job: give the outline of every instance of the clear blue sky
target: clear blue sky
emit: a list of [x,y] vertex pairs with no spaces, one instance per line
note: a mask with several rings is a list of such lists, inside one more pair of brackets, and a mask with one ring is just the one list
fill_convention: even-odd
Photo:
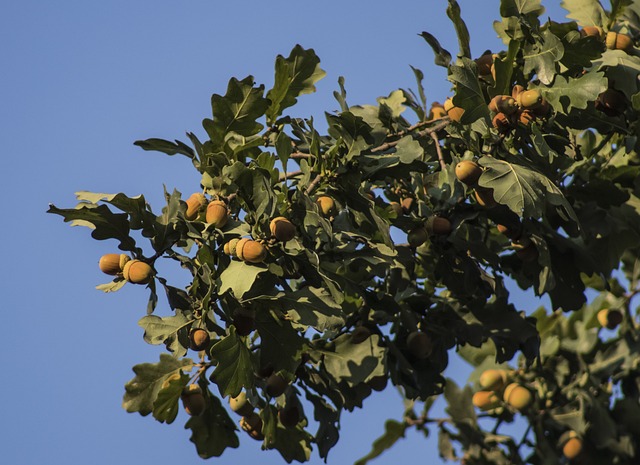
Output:
[[[450,91],[443,69],[434,67],[432,51],[417,34],[426,29],[454,54],[458,50],[453,28],[445,14],[446,0],[340,1],[309,2],[193,0],[186,2],[160,0],[62,1],[23,0],[3,3],[0,19],[0,131],[3,140],[4,178],[0,186],[3,217],[1,233],[4,263],[1,267],[3,348],[0,352],[0,398],[4,399],[0,421],[0,462],[12,465],[201,463],[184,427],[185,413],[169,426],[122,410],[123,384],[132,377],[133,364],[157,361],[161,347],[145,345],[137,320],[145,314],[147,291],[129,285],[116,294],[105,295],[93,288],[106,280],[96,267],[100,255],[116,250],[116,243],[94,241],[86,228],[69,228],[59,217],[45,214],[49,201],[60,207],[75,206],[75,190],[143,195],[159,210],[164,185],[187,194],[198,189],[199,177],[186,160],[143,151],[132,145],[134,140],[154,137],[183,139],[186,130],[202,135],[201,120],[210,116],[210,94],[224,93],[228,79],[252,74],[269,88],[273,79],[273,64],[276,54],[287,54],[296,43],[316,50],[327,73],[314,96],[302,96],[294,116],[322,118],[323,112],[339,109],[332,95],[340,75],[345,76],[349,104],[368,104],[398,88],[416,87],[409,64],[424,70],[429,101],[443,101]],[[330,453],[330,464],[348,464],[367,453],[371,443],[382,431],[385,418],[401,418],[403,406],[398,393],[390,389],[367,400],[364,410],[343,416],[341,443]],[[470,31],[474,56],[503,47],[492,28],[492,21],[499,18],[498,0],[459,0]],[[391,464],[420,457],[430,463],[438,463],[435,434],[427,440],[413,433],[372,464]],[[258,443],[242,434],[241,447],[209,462],[223,464],[282,464],[278,452],[260,453]],[[545,2],[550,16],[560,21],[564,15],[556,2]],[[310,464],[322,463],[314,451]],[[447,374],[461,377],[456,367]]]

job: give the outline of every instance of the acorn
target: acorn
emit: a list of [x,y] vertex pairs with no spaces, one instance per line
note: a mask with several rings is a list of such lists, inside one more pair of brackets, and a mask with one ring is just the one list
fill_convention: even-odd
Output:
[[627,106],[626,96],[618,90],[609,88],[600,94],[595,101],[595,108],[609,116],[617,116],[623,113]]
[[110,254],[106,254],[101,257],[99,261],[99,267],[102,272],[109,275],[116,275],[122,272],[124,267],[127,262],[131,260],[129,256],[125,254],[120,254],[112,253]]
[[532,109],[536,107],[541,104],[543,98],[539,90],[535,89],[524,91],[517,96],[516,101],[522,108],[527,109]]
[[135,259],[126,262],[123,268],[123,275],[126,281],[136,284],[147,284],[151,279],[152,273],[153,275],[153,270],[150,265],[142,261]]
[[493,410],[501,405],[500,399],[495,392],[491,391],[479,391],[473,394],[472,401],[473,405],[479,409],[483,411]]
[[524,262],[532,262],[537,260],[539,254],[537,249],[534,243],[528,238],[524,238],[517,241],[513,241],[511,245],[515,250],[518,257]]
[[428,235],[446,235],[450,234],[452,230],[452,226],[449,220],[446,218],[436,216],[432,216],[428,218],[424,228]]
[[581,453],[583,449],[583,441],[581,437],[574,431],[566,431],[560,438],[559,442],[562,448],[562,453],[567,459],[572,460],[578,457]]
[[279,241],[283,242],[287,242],[295,237],[296,233],[296,228],[287,218],[283,217],[277,217],[272,219],[270,223],[270,230],[272,235]]
[[506,114],[502,113],[498,113],[492,118],[492,123],[493,127],[497,129],[501,133],[505,133],[510,130],[512,126],[511,119]]
[[506,95],[496,95],[490,102],[488,106],[491,111],[497,113],[503,113],[506,115],[510,115],[514,113],[518,110],[518,106],[515,99],[513,97]]
[[181,398],[185,412],[192,416],[198,416],[205,410],[205,400],[201,387],[195,384],[192,384],[185,387],[182,392]]
[[489,51],[481,56],[475,60],[478,76],[487,76],[491,74],[491,68],[493,64],[494,58],[491,52]]
[[540,117],[546,117],[549,113],[551,109],[551,106],[547,100],[543,98],[538,106],[537,106],[530,110],[523,110],[526,111],[532,111],[535,116]]
[[238,335],[242,336],[246,336],[250,334],[255,328],[255,313],[252,311],[242,307],[238,307],[233,312],[232,321]]
[[224,251],[227,255],[236,256],[236,251],[237,245],[240,240],[241,239],[235,238],[228,241],[230,242],[225,243],[223,249]]
[[580,35],[583,37],[595,37],[601,40],[605,37],[605,35],[604,31],[601,27],[593,26],[584,26],[580,31]]
[[423,225],[413,229],[408,233],[407,238],[408,242],[410,246],[416,248],[420,246],[427,241],[428,237],[427,232]]
[[283,394],[288,386],[288,382],[280,375],[276,373],[272,373],[266,380],[265,385],[265,392],[271,397],[278,397]]
[[357,326],[351,334],[351,344],[359,344],[363,342],[369,338],[372,332],[365,326]]
[[398,202],[393,201],[389,203],[389,207],[388,208],[395,213],[396,217],[397,218],[401,217],[404,213],[404,211],[402,207]]
[[505,385],[507,381],[508,377],[506,370],[498,369],[489,369],[484,371],[481,375],[479,379],[479,384],[483,389],[491,391],[497,391],[502,389]]
[[191,330],[189,334],[190,346],[190,350],[198,351],[205,350],[208,346],[210,342],[210,337],[209,333],[205,330],[200,328],[196,328]]
[[443,118],[447,116],[447,113],[442,105],[438,102],[433,102],[430,111],[428,115],[427,121],[430,121]]
[[476,187],[474,194],[477,202],[481,206],[487,208],[494,208],[497,204],[493,196],[493,189],[487,188]]
[[254,412],[254,408],[248,400],[246,394],[247,393],[243,391],[237,396],[229,399],[229,403],[231,410],[241,416],[245,417],[249,416]]
[[250,414],[242,417],[239,422],[241,429],[248,433],[252,438],[260,441],[264,439],[264,435],[262,432],[263,423],[259,415],[255,413]]
[[403,213],[408,215],[411,211],[414,205],[415,201],[412,197],[406,197],[401,200],[401,205]]
[[533,110],[522,110],[518,116],[518,121],[525,126],[529,126],[536,119],[536,115]]
[[516,410],[521,411],[528,407],[533,401],[533,396],[529,390],[523,386],[517,383],[510,383],[505,389],[503,395],[503,400],[510,405]]
[[445,102],[443,106],[449,117],[453,121],[459,122],[461,119],[464,112],[464,109],[455,106],[451,98],[448,98]]
[[410,333],[408,336],[406,341],[408,350],[412,355],[418,359],[424,359],[428,358],[432,351],[433,347],[430,336],[424,332],[418,330]]
[[388,379],[386,375],[380,375],[372,378],[366,383],[372,390],[380,392],[384,390],[386,387],[388,383]]
[[267,255],[267,249],[260,243],[251,239],[243,238],[237,242],[235,252],[237,257],[241,260],[251,263],[259,263],[263,262]]
[[215,228],[219,229],[223,227],[227,222],[229,218],[229,212],[226,203],[222,201],[218,200],[214,200],[209,203],[206,210],[206,222],[214,225]]
[[601,310],[597,314],[597,319],[601,326],[611,330],[615,329],[623,320],[623,314],[620,310],[616,309],[610,309],[606,308]]
[[187,208],[185,215],[185,219],[192,221],[196,219],[200,211],[208,202],[206,197],[201,193],[194,193],[186,200]]
[[294,406],[286,406],[278,411],[278,418],[280,422],[284,427],[289,428],[295,427],[300,421],[301,417],[299,408],[297,404],[292,405]]
[[319,205],[321,213],[326,217],[333,216],[336,212],[336,208],[334,200],[330,197],[326,196],[321,196],[316,199],[316,203]]
[[606,36],[605,41],[607,49],[618,50],[622,50],[628,53],[632,50],[634,45],[631,37],[627,35],[609,31]]
[[463,160],[456,164],[455,169],[455,174],[459,181],[470,187],[475,185],[482,174],[483,170],[478,164],[473,161],[469,160]]
[[522,85],[517,84],[513,86],[511,94],[512,98],[516,99],[516,103],[517,103],[517,99],[520,94],[526,90]]

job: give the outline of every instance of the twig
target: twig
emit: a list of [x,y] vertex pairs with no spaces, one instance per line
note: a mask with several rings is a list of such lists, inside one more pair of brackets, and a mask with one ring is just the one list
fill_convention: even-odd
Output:
[[315,155],[305,153],[301,152],[293,152],[289,157],[289,158],[294,159],[306,159],[315,158]]
[[279,181],[281,182],[291,177],[297,176],[303,174],[301,170],[299,170],[295,171],[282,173],[279,177]]
[[436,149],[438,158],[441,168],[442,171],[446,171],[446,164],[443,158],[443,156],[441,148],[439,142],[439,140],[435,132],[432,132],[430,135],[433,140],[435,144]]
[[322,179],[322,175],[320,174],[318,174],[309,185],[305,192],[308,195],[314,190],[317,185],[321,180]]
[[[426,136],[436,132],[442,129],[447,126],[450,122],[450,118],[443,118],[442,121],[435,125],[425,129],[417,133],[418,138]],[[384,151],[395,146],[399,143],[399,139],[395,141],[387,142],[370,150],[373,153]]]

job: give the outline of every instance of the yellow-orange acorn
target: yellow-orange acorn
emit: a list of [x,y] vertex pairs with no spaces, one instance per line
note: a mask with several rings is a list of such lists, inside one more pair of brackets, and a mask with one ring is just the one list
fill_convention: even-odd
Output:
[[518,95],[517,99],[517,103],[523,108],[528,109],[532,109],[536,107],[541,104],[542,100],[542,96],[539,90],[535,89],[524,91]]
[[572,460],[578,457],[581,453],[583,449],[583,441],[581,437],[574,431],[568,431],[563,434],[560,438],[560,443],[562,447],[562,453],[567,459]]
[[508,378],[506,370],[498,369],[489,369],[484,371],[481,375],[479,379],[479,383],[482,388],[486,390],[494,391],[498,391],[504,387],[506,383]]
[[525,88],[521,85],[517,84],[513,86],[511,94],[512,96],[512,98],[516,99],[516,103],[517,103],[517,99],[520,94],[525,91]]
[[194,193],[186,200],[187,208],[185,214],[185,218],[190,221],[196,220],[201,209],[207,204],[207,200],[203,193]]
[[597,319],[601,326],[610,329],[615,329],[623,320],[623,314],[620,310],[616,309],[610,309],[606,308],[599,311],[597,315]]
[[106,254],[101,257],[99,261],[99,267],[102,272],[109,275],[116,275],[122,272],[124,267],[127,262],[131,260],[129,256],[125,254],[117,254],[113,253],[111,254]]
[[498,205],[493,196],[493,189],[476,187],[474,194],[477,202],[481,207],[491,208]]
[[184,408],[187,414],[194,416],[198,416],[204,411],[205,405],[205,399],[202,390],[197,384],[192,384],[185,387],[181,395],[181,399],[183,403]]
[[321,196],[316,199],[316,202],[319,206],[322,214],[327,217],[335,214],[335,203],[333,199],[328,196]]
[[229,212],[225,202],[219,200],[215,200],[210,202],[207,207],[206,214],[206,222],[214,225],[215,228],[222,228],[227,223],[229,216]]
[[633,42],[630,36],[623,34],[618,33],[611,31],[609,31],[606,36],[605,42],[608,49],[614,49],[623,50],[628,53],[633,47]]
[[210,338],[209,334],[205,329],[197,328],[190,331],[189,336],[190,344],[190,348],[195,351],[200,351],[205,349],[209,346]]
[[241,260],[252,263],[259,263],[263,262],[267,255],[267,249],[260,243],[251,239],[245,238],[241,238],[236,245],[235,254]]
[[434,102],[431,107],[427,120],[429,121],[443,118],[447,116],[447,113],[442,105],[443,104],[437,103],[439,102]]
[[580,33],[582,37],[586,37],[590,36],[600,38],[598,39],[603,39],[605,34],[604,35],[604,31],[601,27],[593,26],[584,26],[580,31]]
[[402,209],[404,214],[409,214],[411,211],[414,205],[415,201],[412,197],[406,197],[401,200],[401,207]]
[[271,233],[277,240],[282,242],[286,242],[294,238],[296,233],[296,228],[287,218],[283,217],[277,217],[272,219],[270,223],[270,229]]
[[123,268],[123,275],[126,281],[136,284],[147,284],[150,280],[153,273],[153,270],[150,265],[142,261],[138,260],[131,260],[126,262]]
[[473,405],[483,411],[492,410],[500,406],[501,404],[499,397],[492,391],[479,391],[473,394],[472,401]]
[[455,169],[455,174],[459,181],[463,183],[468,186],[474,186],[477,182],[483,172],[481,167],[473,161],[469,160],[463,160],[456,164]]
[[510,383],[505,389],[503,395],[503,400],[510,405],[515,409],[521,411],[528,407],[533,400],[533,396],[529,390],[523,386],[516,383]]
[[237,245],[240,240],[241,239],[235,238],[228,241],[230,242],[225,243],[223,249],[224,251],[227,255],[236,256],[236,249]]
[[459,122],[461,119],[464,112],[464,109],[455,106],[451,98],[448,98],[445,102],[443,106],[449,117],[453,121]]
[[518,116],[518,121],[525,126],[529,126],[536,118],[536,113],[535,115],[534,110],[523,110]]

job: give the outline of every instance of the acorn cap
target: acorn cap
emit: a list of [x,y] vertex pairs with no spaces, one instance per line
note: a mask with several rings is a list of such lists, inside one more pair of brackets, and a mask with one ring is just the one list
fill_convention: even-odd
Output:
[[147,284],[151,279],[152,273],[153,275],[153,270],[150,265],[142,261],[135,259],[126,262],[123,268],[123,275],[125,280],[135,284]]
[[610,329],[614,329],[622,322],[623,318],[623,314],[620,310],[616,309],[610,309],[606,308],[601,310],[597,313],[597,319],[601,326]]
[[241,429],[248,433],[253,439],[260,440],[264,440],[264,435],[262,432],[263,423],[259,415],[255,413],[250,414],[242,417],[239,422]]
[[296,234],[296,228],[287,218],[283,217],[277,217],[272,219],[270,223],[270,229],[271,233],[277,240],[282,242],[286,242],[294,238]]
[[198,214],[203,207],[207,204],[207,198],[201,193],[194,193],[186,200],[187,208],[185,214],[185,218],[190,221],[195,220],[198,216]]
[[228,241],[230,242],[225,243],[223,249],[224,251],[227,255],[236,256],[236,250],[238,242],[242,239],[235,238]]
[[497,391],[503,388],[507,381],[508,376],[506,370],[498,369],[488,369],[483,372],[479,378],[479,384],[483,389],[493,391]]
[[214,225],[215,228],[219,229],[223,227],[227,223],[229,216],[229,212],[225,202],[218,200],[214,200],[209,203],[207,207],[206,214],[206,222]]
[[236,256],[241,260],[251,263],[259,263],[263,262],[267,255],[267,249],[260,243],[251,239],[244,238],[239,240],[236,246]]
[[518,110],[518,106],[515,99],[511,96],[505,95],[496,95],[490,102],[488,106],[490,110],[496,113],[503,113],[507,115],[510,115],[514,113]]
[[113,253],[111,254],[106,254],[101,257],[99,261],[99,267],[102,272],[109,275],[116,275],[122,272],[124,266],[127,262],[131,260],[129,256],[125,254],[119,254]]

